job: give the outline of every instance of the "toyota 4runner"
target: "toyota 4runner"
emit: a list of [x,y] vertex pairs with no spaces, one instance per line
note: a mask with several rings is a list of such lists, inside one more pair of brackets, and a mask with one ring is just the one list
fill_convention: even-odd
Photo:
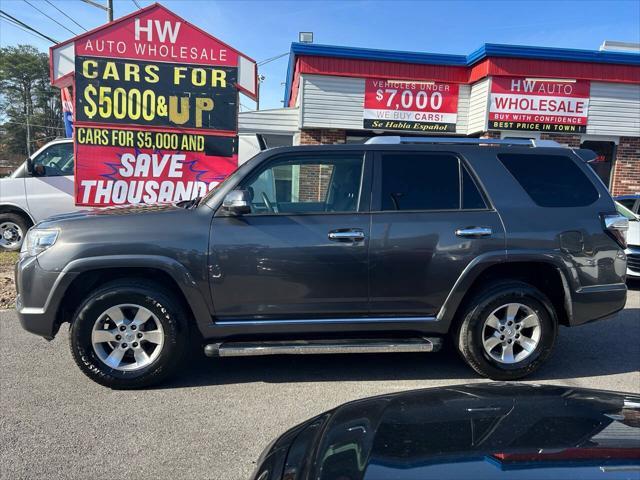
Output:
[[239,168],[205,198],[173,205],[118,208],[70,213],[47,219],[30,228],[16,270],[18,315],[25,329],[51,340],[64,322],[69,322],[73,358],[84,373],[98,383],[114,388],[138,388],[160,382],[178,369],[185,352],[196,341],[208,356],[316,353],[436,351],[448,335],[468,365],[484,376],[504,380],[520,378],[537,369],[553,351],[559,326],[574,326],[612,315],[626,304],[624,237],[628,221],[616,213],[613,199],[586,162],[595,155],[591,152],[538,144],[527,140],[457,139],[378,137],[367,144],[280,148],[262,152]]

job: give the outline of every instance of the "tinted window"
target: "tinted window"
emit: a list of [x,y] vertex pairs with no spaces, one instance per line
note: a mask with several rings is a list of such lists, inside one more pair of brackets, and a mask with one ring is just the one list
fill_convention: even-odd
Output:
[[328,212],[344,212],[357,211],[360,196],[363,162],[363,154],[346,154],[333,156],[310,157],[290,157],[271,163],[252,177],[244,184],[244,188],[248,189],[252,197],[252,213],[278,213],[282,214]]
[[73,142],[65,143],[55,144],[46,149],[32,160],[34,171],[37,176],[58,176],[73,175],[74,166],[73,147]]
[[538,155],[502,154],[497,157],[516,179],[536,204],[545,207],[572,207],[585,206],[594,202],[598,197],[598,193],[594,186],[591,182],[571,158],[559,155]]
[[486,204],[479,190],[471,176],[465,167],[463,165],[462,172],[463,203],[463,209],[482,209],[486,208]]
[[458,209],[460,201],[460,188],[458,159],[452,155],[424,154],[383,154],[381,165],[381,200],[382,210],[441,210]]

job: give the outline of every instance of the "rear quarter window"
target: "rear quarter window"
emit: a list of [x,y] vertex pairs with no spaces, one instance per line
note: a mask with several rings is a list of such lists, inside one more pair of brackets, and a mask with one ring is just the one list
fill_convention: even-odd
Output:
[[570,157],[562,155],[499,154],[498,158],[536,204],[543,207],[577,207],[590,205],[598,199],[599,194],[592,182]]

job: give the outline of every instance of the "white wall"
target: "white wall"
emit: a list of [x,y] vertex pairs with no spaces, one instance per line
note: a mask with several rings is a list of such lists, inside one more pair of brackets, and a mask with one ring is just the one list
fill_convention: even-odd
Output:
[[[365,84],[365,80],[361,78],[315,75],[302,75],[300,84],[301,90],[298,96],[301,101],[301,107],[300,123],[302,128],[327,128],[357,130],[363,130],[363,119]],[[467,133],[469,96],[471,89],[469,85],[460,85],[459,93],[457,133]]]
[[297,108],[280,108],[282,109],[260,110],[256,111],[240,112],[238,119],[238,128],[240,133],[295,133],[298,129],[299,112]]
[[300,82],[301,89],[299,93],[301,113],[301,128],[309,128],[363,129],[364,92],[365,80],[361,78],[309,75],[303,75]]
[[635,85],[608,83],[592,82],[588,113],[587,134],[625,136],[640,136],[640,85]]
[[469,109],[471,90],[471,85],[462,85],[462,83],[459,87],[458,109],[456,129],[456,133],[467,134],[469,122]]
[[487,127],[489,103],[488,101],[490,78],[486,78],[472,85],[471,86],[471,90],[469,104],[469,116],[467,134],[471,134],[486,131]]

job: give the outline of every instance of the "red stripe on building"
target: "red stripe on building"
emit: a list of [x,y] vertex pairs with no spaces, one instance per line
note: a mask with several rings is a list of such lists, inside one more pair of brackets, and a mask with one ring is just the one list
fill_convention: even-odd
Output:
[[297,56],[293,79],[289,106],[294,106],[299,84],[299,74],[326,75],[365,78],[377,78],[432,81],[470,84],[489,76],[508,76],[566,78],[606,82],[638,84],[640,80],[640,67],[632,65],[605,64],[508,58],[491,58],[483,60],[470,67],[414,64],[314,56]]

